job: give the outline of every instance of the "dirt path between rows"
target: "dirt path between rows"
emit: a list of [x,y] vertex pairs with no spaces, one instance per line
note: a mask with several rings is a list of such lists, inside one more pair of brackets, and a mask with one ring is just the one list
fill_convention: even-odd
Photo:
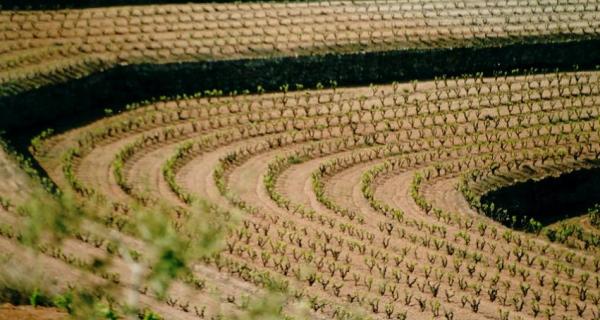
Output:
[[25,306],[15,306],[8,304],[0,305],[0,319],[11,320],[68,320],[68,315],[60,310],[56,308],[39,307]]

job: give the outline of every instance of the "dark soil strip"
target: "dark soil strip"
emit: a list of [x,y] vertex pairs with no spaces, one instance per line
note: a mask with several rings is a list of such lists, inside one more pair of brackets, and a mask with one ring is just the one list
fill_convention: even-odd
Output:
[[490,192],[481,197],[481,203],[490,205],[492,202],[496,208],[502,208],[507,210],[509,216],[521,217],[526,216],[533,218],[545,225],[551,224],[564,219],[584,214],[592,207],[600,202],[600,168],[585,169],[563,174],[558,177],[549,177],[538,181],[530,180],[505,187]]
[[417,79],[429,79],[443,75],[451,76],[481,72],[489,76],[496,71],[526,70],[530,68],[572,70],[576,64],[581,69],[590,69],[600,64],[600,39],[567,42],[543,43],[482,48],[457,48],[422,50],[413,50],[259,59],[161,64],[143,64],[119,66],[82,78],[59,84],[47,86],[13,96],[0,97],[0,128],[10,133],[22,134],[33,130],[39,131],[50,126],[58,130],[80,126],[103,115],[105,109],[120,110],[127,104],[160,96],[173,96],[185,93],[189,94],[217,88],[226,92],[248,90],[254,93],[259,85],[270,91],[278,90],[282,84],[303,84],[305,88],[314,87],[319,82],[325,85],[331,80],[336,80],[339,86],[354,86]]
[[[256,3],[258,0],[50,0],[4,0],[0,5],[1,9],[26,10],[66,9],[75,9],[114,6],[137,5],[166,4],[206,3]],[[315,2],[319,0],[261,0],[261,2]]]

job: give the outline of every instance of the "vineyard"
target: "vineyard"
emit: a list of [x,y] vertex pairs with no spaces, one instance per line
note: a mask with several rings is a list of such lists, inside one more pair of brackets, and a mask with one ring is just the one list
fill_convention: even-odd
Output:
[[[169,96],[154,95],[113,110],[114,105],[102,106],[103,117],[52,130],[52,123],[31,129],[24,123],[11,137],[35,130],[24,152],[6,143],[0,157],[0,263],[17,256],[23,274],[36,265],[55,281],[47,291],[60,292],[79,286],[110,285],[115,296],[134,291],[140,310],[133,319],[268,319],[252,313],[252,298],[277,293],[276,319],[501,319],[600,319],[600,221],[598,192],[600,156],[600,74],[596,52],[588,51],[581,65],[564,67],[569,60],[557,62],[561,68],[538,68],[536,62],[515,68],[486,60],[486,72],[442,74],[429,78],[346,85],[343,68],[331,71],[341,76],[309,85],[294,77],[273,88],[273,83],[234,91],[211,88]],[[425,55],[442,49],[515,47],[537,44],[567,45],[598,40],[599,3],[595,0],[479,1],[402,0],[116,6],[85,9],[33,10],[0,10],[0,103],[64,83],[77,82],[122,65],[252,60],[310,56],[342,56],[360,52],[411,51]],[[172,282],[162,291],[140,280],[140,274],[162,272],[170,267],[152,263],[154,247],[187,246],[212,228],[223,231],[216,249],[193,260],[189,269],[168,273]],[[51,220],[63,233],[59,243],[41,237],[29,246],[32,207],[55,214]],[[27,200],[41,186],[64,202]],[[140,228],[139,212],[147,212],[160,227]],[[103,298],[116,310],[126,309],[124,300]],[[88,98],[73,93],[73,110]],[[47,109],[63,120],[77,115]],[[81,223],[73,230],[64,221],[80,219]],[[109,256],[111,264],[99,267],[99,260]],[[74,314],[67,303],[52,304]],[[0,290],[9,282],[0,274]],[[517,203],[518,190],[528,190]],[[167,243],[152,240],[158,233]],[[89,80],[89,86],[104,86]]]
[[503,44],[534,42],[547,36],[555,41],[594,38],[600,33],[598,5],[595,1],[581,0],[562,3],[554,1],[501,1],[493,3],[452,1],[348,2],[220,4],[134,7],[115,7],[74,11],[1,11],[0,16],[2,37],[0,64],[4,69],[0,73],[1,95],[13,94],[29,89],[70,79],[78,78],[113,65],[147,62],[161,63],[191,60],[228,60],[249,58],[365,51],[385,51],[401,49],[473,46],[496,46]]

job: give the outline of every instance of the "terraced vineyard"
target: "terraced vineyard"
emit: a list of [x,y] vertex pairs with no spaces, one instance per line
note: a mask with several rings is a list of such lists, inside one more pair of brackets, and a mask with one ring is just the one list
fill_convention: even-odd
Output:
[[[306,301],[307,312],[302,319],[600,319],[600,233],[586,215],[574,219],[584,227],[571,231],[573,224],[543,225],[529,215],[518,216],[483,200],[489,192],[525,181],[596,168],[600,160],[600,71],[590,70],[480,74],[349,87],[338,86],[335,81],[309,89],[300,85],[283,85],[278,92],[234,93],[229,95],[213,91],[134,103],[125,111],[67,131],[35,138],[29,149],[49,179],[65,192],[75,192],[78,203],[101,208],[59,247],[38,247],[39,261],[49,275],[61,276],[60,286],[75,282],[86,272],[90,282],[111,282],[123,290],[137,288],[141,303],[167,319],[218,319],[219,315],[244,311],[248,298],[272,290],[285,293],[284,313],[293,313],[294,301]],[[549,1],[453,2],[417,1],[168,5],[55,11],[2,12],[2,34],[3,91],[8,95],[26,92],[36,86],[64,81],[116,64],[254,58],[322,53],[522,44],[551,35],[563,42],[597,37],[598,5],[595,1]],[[196,212],[199,201],[220,220],[231,221],[221,251],[195,262],[191,273],[179,275],[163,299],[137,283],[123,253],[108,270],[90,275],[94,257],[106,255],[112,238],[118,238],[145,258],[146,242],[130,232],[139,208],[164,207],[175,230],[181,230]],[[25,215],[9,194],[2,194],[0,213],[0,244],[4,252],[24,256],[18,228]]]
[[560,39],[582,39],[596,37],[599,32],[599,14],[597,1],[584,0],[564,2],[553,1],[502,1],[496,2],[464,1],[372,1],[356,2],[342,1],[303,3],[200,4],[136,7],[120,7],[64,11],[1,11],[0,40],[0,64],[4,70],[0,73],[1,95],[13,94],[32,88],[80,77],[117,64],[128,63],[215,60],[364,51],[376,51],[401,49],[458,47],[469,45],[486,46],[533,42],[537,39],[550,36]]

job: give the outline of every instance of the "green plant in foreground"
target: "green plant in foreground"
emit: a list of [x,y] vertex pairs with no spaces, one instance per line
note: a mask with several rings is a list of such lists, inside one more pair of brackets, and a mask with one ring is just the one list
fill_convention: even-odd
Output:
[[[99,207],[90,209],[79,205],[69,195],[53,196],[39,190],[25,205],[19,209],[25,217],[23,227],[15,229],[16,238],[23,244],[33,249],[34,257],[29,263],[24,263],[19,256],[0,255],[0,301],[9,301],[15,304],[26,304],[46,306],[55,306],[64,310],[74,319],[122,319],[124,315],[129,319],[163,319],[160,315],[146,309],[141,309],[140,296],[148,286],[158,298],[165,299],[172,280],[192,274],[191,266],[192,262],[212,257],[224,248],[226,234],[235,217],[229,214],[226,218],[203,202],[193,203],[187,215],[176,223],[172,221],[167,207],[140,208],[134,207],[130,233],[143,240],[144,248],[139,256],[131,253],[137,252],[115,237],[110,238],[107,247],[114,253],[91,264],[72,265],[88,271],[76,286],[70,285],[68,291],[49,291],[57,285],[39,277],[31,276],[39,273],[44,276],[36,261],[47,251],[39,248],[55,248],[59,250],[63,241],[81,233],[81,226],[92,219],[91,210],[107,210]],[[282,290],[273,290],[281,293],[272,293],[265,298],[255,299],[233,315],[221,315],[229,319],[288,319],[283,313],[283,307],[288,301]],[[133,279],[132,287],[125,290],[119,286],[119,281],[107,281],[101,284],[92,284],[92,274],[107,274],[106,269],[117,257],[121,258],[130,269]]]
[[25,222],[25,226],[22,231],[22,235],[21,242],[29,246],[37,246],[43,239],[47,241],[56,242],[60,242],[79,228],[81,221],[85,214],[81,207],[76,204],[72,195],[64,194],[54,197],[47,195],[43,190],[37,190],[27,203],[21,208],[27,215]]
[[56,306],[67,311],[70,314],[74,313],[73,312],[73,296],[71,292],[64,293],[66,294],[56,296],[53,301]]
[[153,312],[149,310],[145,310],[144,312],[140,314],[139,318],[145,320],[162,320],[162,318],[160,316]]
[[36,288],[30,296],[29,299],[29,303],[34,307],[38,306],[40,304],[40,300],[42,296],[40,293],[39,289]]
[[597,204],[588,210],[588,215],[590,219],[590,223],[594,226],[596,227],[600,227],[600,204]]

